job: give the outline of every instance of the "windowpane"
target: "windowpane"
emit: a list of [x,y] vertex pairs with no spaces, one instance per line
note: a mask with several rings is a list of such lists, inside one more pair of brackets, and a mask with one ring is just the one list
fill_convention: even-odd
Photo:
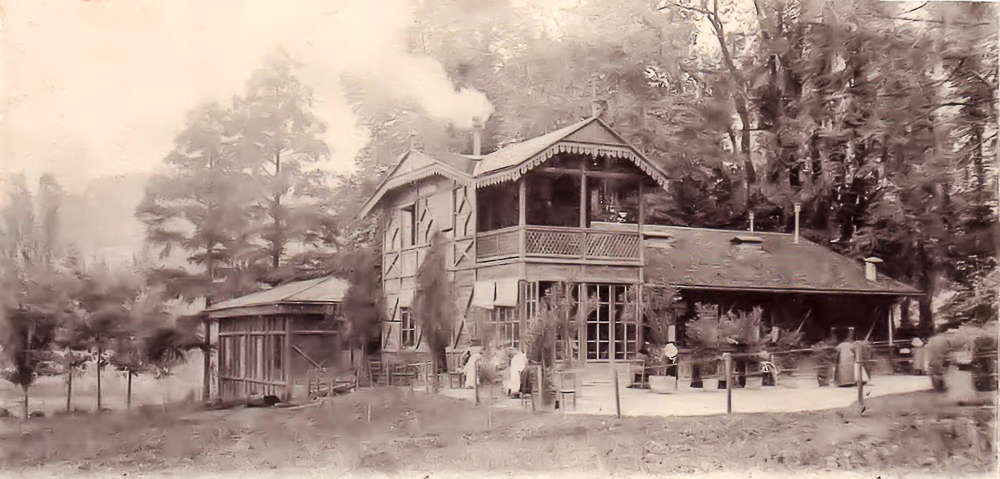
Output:
[[498,307],[491,311],[491,319],[498,343],[502,347],[511,347],[516,349],[520,349],[520,324],[513,307]]
[[580,227],[580,199],[581,177],[573,174],[546,174],[536,173],[525,177],[527,182],[526,195],[526,220],[528,224],[548,226]]
[[505,182],[495,185],[479,188],[476,192],[477,222],[476,221],[477,231],[483,232],[519,225],[519,187],[517,182]]
[[587,182],[588,222],[637,223],[639,210],[639,180],[628,178],[614,178],[588,177]]

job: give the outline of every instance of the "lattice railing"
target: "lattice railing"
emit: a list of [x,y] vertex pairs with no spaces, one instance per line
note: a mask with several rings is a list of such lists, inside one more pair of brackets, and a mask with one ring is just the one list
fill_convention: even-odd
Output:
[[[621,260],[639,260],[640,239],[637,232],[599,232],[570,228],[528,226],[525,230],[525,255],[533,257],[562,257]],[[519,229],[513,228],[484,233],[477,235],[476,257],[479,262],[519,255]]]
[[640,243],[638,234],[632,233],[609,233],[603,232],[599,233],[587,232],[587,257],[595,258],[638,259]]
[[518,241],[519,237],[519,231],[515,228],[485,233],[477,235],[476,244],[476,258],[480,261],[518,255],[519,253]]
[[582,230],[566,231],[529,227],[525,233],[526,255],[537,256],[569,256],[580,257],[582,253],[581,247],[582,239]]

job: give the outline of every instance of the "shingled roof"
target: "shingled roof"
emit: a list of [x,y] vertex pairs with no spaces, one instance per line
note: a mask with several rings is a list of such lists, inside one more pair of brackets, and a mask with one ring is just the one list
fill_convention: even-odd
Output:
[[796,245],[792,234],[719,230],[679,227],[644,226],[646,249],[646,277],[652,282],[665,282],[683,289],[802,292],[807,293],[845,293],[901,295],[918,295],[920,291],[879,273],[875,282],[866,279],[864,265],[820,245],[801,238]]
[[285,305],[331,305],[342,302],[348,288],[348,281],[339,278],[329,276],[307,280],[287,283],[270,289],[253,293],[240,297],[221,302],[206,308],[204,312],[211,317],[227,316],[223,312],[240,309],[244,310],[257,307]]

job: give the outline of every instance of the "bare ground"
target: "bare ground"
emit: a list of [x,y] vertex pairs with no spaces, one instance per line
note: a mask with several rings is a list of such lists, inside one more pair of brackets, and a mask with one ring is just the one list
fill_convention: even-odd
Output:
[[927,392],[871,399],[864,414],[853,408],[823,412],[676,418],[608,418],[477,408],[467,402],[403,390],[368,390],[340,397],[319,406],[299,409],[240,409],[206,412],[190,406],[146,407],[138,411],[0,422],[0,470],[32,477],[42,473],[123,474],[219,474],[237,471],[276,471],[333,471],[351,474],[411,474],[415,471],[554,473],[595,470],[599,474],[699,474],[750,470],[786,474],[831,471],[877,472],[885,478],[888,471],[918,472],[934,476],[995,472],[994,408],[961,407],[936,394]]

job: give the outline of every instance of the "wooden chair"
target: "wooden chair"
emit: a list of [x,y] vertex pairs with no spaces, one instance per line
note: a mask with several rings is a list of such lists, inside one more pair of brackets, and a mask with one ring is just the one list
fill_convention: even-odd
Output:
[[521,372],[521,391],[520,393],[521,405],[526,408],[529,403],[533,412],[535,410],[534,395],[535,388],[534,387],[534,382],[532,379],[531,368],[527,368]]
[[448,361],[447,375],[449,388],[456,388],[455,384],[457,381],[457,388],[461,388],[464,383],[465,375],[461,361],[461,354],[449,353],[447,357]]

